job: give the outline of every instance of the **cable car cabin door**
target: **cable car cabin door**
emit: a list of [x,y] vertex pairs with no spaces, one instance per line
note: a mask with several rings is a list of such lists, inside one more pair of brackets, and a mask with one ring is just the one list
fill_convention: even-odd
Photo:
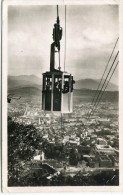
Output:
[[73,91],[72,93],[73,88],[72,77],[70,74],[63,74],[62,83],[62,90],[63,88],[62,93],[62,113],[71,113],[73,110]]
[[53,111],[61,111],[61,100],[62,86],[62,76],[60,75],[54,75],[54,82],[53,97]]
[[43,82],[42,99],[42,109],[45,111],[57,112],[66,113],[71,113],[73,110],[73,78],[70,73],[56,72],[49,72],[43,74]]
[[46,74],[43,74],[43,84],[42,99],[42,106],[43,110],[51,111],[51,104],[52,90],[52,75],[48,76],[50,75],[46,76]]
[[58,72],[48,72],[43,74],[43,82],[42,99],[42,109],[46,111],[48,111],[55,112],[53,111],[61,112],[61,104],[62,88],[62,73],[60,72],[56,73]]

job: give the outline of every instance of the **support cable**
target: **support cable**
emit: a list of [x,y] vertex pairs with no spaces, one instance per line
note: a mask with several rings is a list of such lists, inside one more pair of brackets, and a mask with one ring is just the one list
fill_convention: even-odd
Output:
[[66,59],[66,4],[65,7],[65,37],[64,50],[64,73],[65,71]]
[[[101,83],[105,74],[108,67],[109,63],[111,59],[115,49],[119,39],[119,37],[118,37],[115,44],[111,54],[110,56],[107,64],[103,74],[101,78],[100,82],[97,89],[92,101],[92,105],[94,103],[95,99],[95,97],[97,101],[98,97],[96,98],[97,93],[99,92],[98,96],[99,96],[101,92],[103,87],[102,87],[100,92],[99,89],[101,85]],[[85,129],[85,125],[86,125],[89,118],[90,118],[91,114],[94,109],[95,104],[94,104],[91,110],[91,113],[89,110],[87,114],[87,119],[86,124],[83,123]],[[115,71],[114,69],[113,73]],[[103,85],[104,87],[104,82]]]
[[63,116],[61,112],[61,131],[63,128]]
[[102,92],[102,93],[97,103],[96,104],[94,109],[96,109],[96,108],[100,101],[109,83],[118,65],[119,61],[116,63],[116,64],[114,69],[111,75],[110,76],[110,77],[103,91]]
[[[65,72],[66,58],[66,4],[65,7],[65,37],[64,50],[64,72]],[[63,123],[62,125],[63,121],[63,114],[61,112],[61,129],[63,129]],[[60,67],[60,52],[59,54],[59,69]]]
[[[119,37],[118,37],[115,44],[111,54],[108,61],[103,74],[100,81],[94,96],[91,103],[92,105],[94,103],[97,93],[98,95],[99,89],[100,87],[102,82],[107,69],[110,61],[111,59],[117,44],[119,39]],[[89,111],[88,110],[87,117],[89,115]]]
[[60,64],[60,51],[58,52],[59,54],[59,71],[61,69]]
[[120,37],[118,37],[115,44],[111,54],[110,56],[107,64],[103,74],[102,76],[99,84],[93,99],[92,101],[92,105],[94,101],[100,86],[104,76],[107,69],[112,56],[118,42],[119,38]]
[[59,15],[58,4],[57,7],[57,18]]
[[94,109],[96,104],[97,104],[97,102],[102,92],[103,88],[105,84],[112,69],[116,59],[119,53],[119,51],[118,51],[111,66],[109,71],[102,86],[100,91],[99,92],[99,93],[94,104],[92,110],[91,108],[91,112],[90,112],[88,117],[87,120],[91,117],[90,116]]

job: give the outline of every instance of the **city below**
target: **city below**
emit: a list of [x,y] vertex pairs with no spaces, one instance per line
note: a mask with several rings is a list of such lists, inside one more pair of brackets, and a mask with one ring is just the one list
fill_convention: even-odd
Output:
[[[9,162],[9,186],[18,185],[38,185],[40,186],[55,185],[119,185],[119,139],[118,116],[118,105],[115,101],[101,101],[96,110],[89,120],[87,120],[88,112],[92,106],[90,102],[86,101],[85,102],[79,101],[74,106],[73,113],[67,114],[44,112],[41,108],[41,101],[39,96],[34,96],[28,97],[22,96],[20,100],[14,101],[8,105],[8,132],[10,127],[12,130],[12,125],[16,123],[18,130],[18,139],[14,140],[18,147],[14,148],[14,158],[16,158],[15,168],[14,173],[18,170],[18,174],[13,174],[11,162]],[[32,146],[28,145],[28,140],[30,143],[30,132],[32,132],[32,136],[33,142]],[[24,155],[26,150],[32,150],[32,155],[27,154],[29,158]],[[14,138],[14,130],[11,132],[10,139]],[[22,151],[23,149],[23,153],[22,157],[19,156]],[[99,183],[99,178],[102,178]],[[10,148],[11,143],[10,141],[9,146]],[[23,128],[25,128],[25,133]],[[10,156],[12,159],[12,154]]]

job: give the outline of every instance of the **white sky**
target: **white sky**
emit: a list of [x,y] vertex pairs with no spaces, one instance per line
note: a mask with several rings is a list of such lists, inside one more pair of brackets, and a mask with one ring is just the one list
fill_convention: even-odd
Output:
[[[67,30],[66,39],[66,49],[67,47],[66,56],[66,71],[73,74],[75,80],[87,78],[100,79],[102,75],[115,43],[119,33],[118,26],[118,6],[116,5],[67,5],[67,17],[66,32]],[[28,74],[26,75],[34,74],[41,77],[42,73],[49,70],[50,64],[50,45],[52,42],[52,32],[53,26],[56,21],[56,6],[41,6],[9,6],[8,13],[8,36],[9,70],[9,75],[19,75]],[[64,31],[64,27],[65,23],[64,22],[65,10],[64,6],[59,6],[59,12],[61,25]],[[64,63],[64,32],[63,33],[63,37],[61,43],[61,66],[63,71]],[[113,76],[112,81],[117,84],[118,80],[118,69]],[[116,47],[116,52],[118,49]]]

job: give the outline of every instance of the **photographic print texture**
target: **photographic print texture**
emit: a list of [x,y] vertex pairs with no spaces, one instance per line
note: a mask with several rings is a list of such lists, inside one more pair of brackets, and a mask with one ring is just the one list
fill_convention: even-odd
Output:
[[23,187],[84,186],[119,186],[119,77],[118,73],[119,67],[119,4],[89,4],[73,5],[69,4],[38,5],[20,5],[8,5],[7,14],[7,33],[8,37],[7,42],[8,59],[7,74],[7,173],[7,187]]

